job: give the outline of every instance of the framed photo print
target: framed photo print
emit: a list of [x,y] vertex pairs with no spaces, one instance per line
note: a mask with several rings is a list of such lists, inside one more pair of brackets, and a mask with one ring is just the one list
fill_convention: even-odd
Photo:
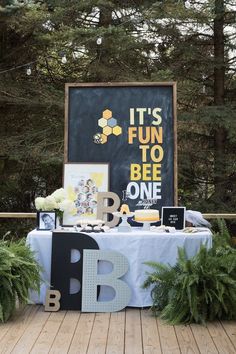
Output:
[[184,207],[162,207],[162,211],[161,224],[167,226],[175,227],[176,230],[181,230],[185,228],[185,216],[186,208]]
[[75,215],[64,214],[63,219],[63,224],[68,226],[77,224],[80,219],[97,219],[97,192],[108,192],[109,188],[109,163],[66,163],[64,166],[64,188],[67,192],[71,199],[75,200],[76,211]]
[[56,213],[53,211],[38,211],[37,214],[37,229],[40,230],[52,230],[56,228]]

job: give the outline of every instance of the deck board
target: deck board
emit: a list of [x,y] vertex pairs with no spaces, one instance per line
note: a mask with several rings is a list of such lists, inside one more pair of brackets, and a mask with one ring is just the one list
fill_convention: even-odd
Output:
[[1,340],[0,353],[11,353],[14,347],[20,339],[21,338],[38,309],[38,306],[27,306],[21,314],[13,320],[12,319],[9,323],[11,327],[10,328],[5,335]]
[[218,351],[213,341],[207,328],[207,327],[196,324],[191,324],[190,327],[199,349],[201,354],[214,354],[218,353]]
[[29,305],[17,316],[5,324],[0,324],[0,353],[25,354],[29,353],[42,354],[51,353],[64,354],[68,353],[73,354],[175,354],[232,354],[236,353],[236,321],[217,321],[209,323],[205,326],[193,324],[186,326],[172,326],[154,317],[148,309],[127,308],[122,311],[114,313],[82,313],[75,311],[61,311],[56,313],[44,312],[43,306]]
[[180,354],[180,350],[179,346],[174,327],[165,323],[164,321],[157,319],[158,329],[160,337],[161,345],[162,350],[163,354]]
[[141,313],[142,334],[143,338],[143,353],[146,354],[160,354],[162,353],[158,329],[157,326],[156,318],[151,314],[150,310],[142,310]]
[[236,350],[223,328],[220,322],[215,322],[213,323],[209,323],[208,322],[207,327],[212,338],[220,354],[235,354],[236,352]]
[[78,323],[69,349],[69,354],[77,354],[79,349],[80,354],[86,354],[89,343],[90,338],[94,322],[95,317],[95,313],[82,313],[80,315]]
[[16,354],[25,353],[29,353],[35,342],[38,337],[43,329],[45,324],[48,319],[50,315],[50,313],[48,312],[44,312],[42,306],[40,306],[37,312],[36,312],[29,325],[17,343],[12,351],[12,353]]
[[196,342],[191,330],[190,326],[180,325],[179,326],[175,326],[175,331],[177,338],[179,346],[181,349],[181,353],[184,354],[199,354],[199,350]]
[[55,338],[49,353],[51,354],[66,353],[68,352],[70,345],[72,339],[79,319],[79,313],[74,311],[68,311],[66,314],[60,327]]
[[[230,339],[231,341],[234,346],[236,349],[236,321],[222,321],[222,325],[226,333]],[[236,350],[235,348],[235,352],[236,352]]]
[[[31,350],[30,353],[35,354],[44,354],[49,353],[50,350],[54,340],[61,325],[65,316],[65,311],[61,311],[57,313],[51,313],[45,325],[37,339],[34,344],[34,345]],[[30,335],[30,331],[29,329],[29,333]]]
[[92,330],[89,344],[87,352],[87,354],[101,354],[105,353],[106,349],[108,331],[109,327],[110,317],[110,313],[97,313],[95,317],[94,324]]
[[108,333],[106,352],[106,354],[119,354],[124,352],[124,343],[125,323],[125,310],[119,312],[111,313],[110,322]]
[[133,309],[129,308],[127,309],[126,310],[126,317],[125,338],[125,354],[141,354],[143,353],[142,346],[142,338],[141,323],[140,310],[138,309]]

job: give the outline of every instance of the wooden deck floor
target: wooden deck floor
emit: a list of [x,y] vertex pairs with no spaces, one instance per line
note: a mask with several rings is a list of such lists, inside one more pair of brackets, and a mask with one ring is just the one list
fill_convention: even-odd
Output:
[[28,353],[41,354],[51,353],[62,354],[66,353],[89,354],[98,354],[102,353],[111,354],[121,353],[128,354],[150,354],[205,353],[236,354],[236,322],[219,322],[209,323],[206,327],[198,325],[184,326],[170,326],[151,316],[150,311],[130,308],[117,313],[88,314],[70,311],[66,312],[51,313],[45,312],[42,306],[28,305],[22,314],[6,324],[0,324],[0,353]]

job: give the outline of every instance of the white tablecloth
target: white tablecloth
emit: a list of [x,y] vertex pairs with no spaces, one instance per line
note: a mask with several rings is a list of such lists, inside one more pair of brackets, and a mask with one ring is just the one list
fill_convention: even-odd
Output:
[[[115,228],[106,233],[92,233],[88,234],[95,239],[101,250],[114,250],[120,252],[128,259],[130,268],[129,271],[121,278],[131,287],[132,295],[129,305],[133,307],[142,307],[151,306],[152,302],[150,294],[150,289],[142,289],[141,287],[147,276],[146,272],[152,272],[152,268],[145,265],[144,262],[151,261],[160,262],[166,264],[174,265],[177,259],[178,247],[184,247],[189,259],[198,252],[201,244],[205,244],[208,249],[212,246],[212,238],[210,230],[204,230],[200,232],[192,234],[185,233],[180,231],[172,233],[156,233],[152,231],[143,231],[138,228],[133,228],[131,233],[119,233]],[[42,231],[32,230],[27,237],[27,242],[32,250],[35,251],[35,256],[38,261],[43,267],[44,271],[42,277],[44,281],[41,286],[39,297],[36,293],[31,293],[31,301],[38,303],[44,303],[47,288],[49,288],[51,268],[52,232],[48,231]],[[113,288],[102,286],[100,293],[99,300],[103,301],[110,300],[114,295]],[[110,263],[104,261],[104,265],[99,266],[105,269],[100,272],[107,272],[106,268],[109,270]]]

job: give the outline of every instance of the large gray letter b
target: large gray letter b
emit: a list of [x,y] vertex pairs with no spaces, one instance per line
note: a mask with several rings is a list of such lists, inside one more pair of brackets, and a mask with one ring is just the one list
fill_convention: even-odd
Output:
[[[112,312],[121,310],[128,305],[131,297],[131,291],[128,285],[123,281],[119,279],[122,276],[128,271],[129,265],[128,261],[125,256],[115,251],[91,250],[84,250],[83,257],[83,275],[82,298],[82,312]],[[115,289],[116,294],[114,299],[110,301],[100,302],[97,301],[97,286],[104,285],[110,286]],[[97,274],[98,260],[108,261],[113,264],[113,271],[108,274]]]

